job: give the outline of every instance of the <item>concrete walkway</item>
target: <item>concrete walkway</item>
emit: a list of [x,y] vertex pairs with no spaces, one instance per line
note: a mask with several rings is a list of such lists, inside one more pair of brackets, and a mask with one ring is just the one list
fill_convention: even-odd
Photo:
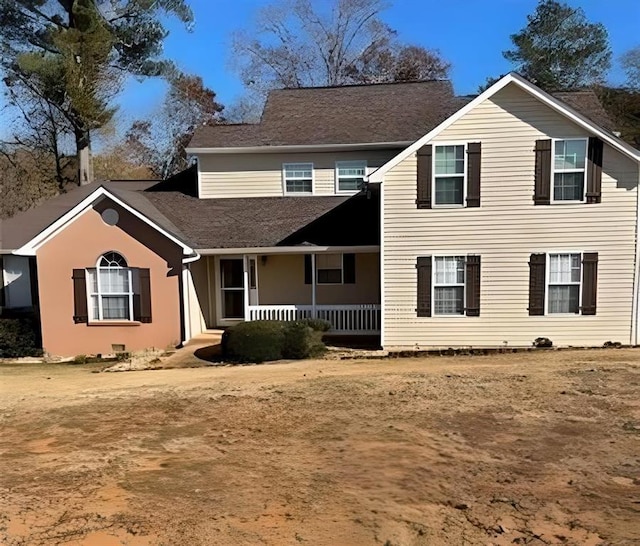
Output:
[[206,366],[215,362],[220,353],[220,346],[223,330],[211,329],[199,334],[194,337],[181,348],[176,350],[174,354],[168,357],[162,359],[161,368],[182,368]]

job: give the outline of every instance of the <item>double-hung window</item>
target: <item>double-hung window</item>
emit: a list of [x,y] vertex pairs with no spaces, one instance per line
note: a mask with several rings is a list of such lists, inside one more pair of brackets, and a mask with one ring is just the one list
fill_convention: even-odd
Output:
[[553,201],[563,201],[582,202],[585,198],[585,167],[587,152],[587,139],[563,139],[565,140],[554,140],[553,174],[552,172],[553,192]]
[[549,254],[548,302],[548,313],[579,313],[581,280],[581,254]]
[[340,161],[336,163],[336,188],[337,192],[354,192],[359,191],[362,187],[366,173],[367,165],[366,161]]
[[318,254],[316,258],[317,284],[343,284],[343,254]]
[[127,267],[127,263],[123,256],[115,252],[108,252],[99,258],[95,269],[87,270],[91,320],[97,321],[108,320],[133,320],[133,280],[132,269]]
[[289,163],[283,165],[283,175],[284,179],[285,193],[290,194],[311,194],[313,191],[313,163]]
[[465,160],[465,144],[457,145],[436,145],[434,157],[434,205],[463,205],[465,196],[466,161]]
[[433,307],[435,315],[464,315],[465,288],[465,264],[466,258],[463,256],[448,256],[444,257],[434,257]]

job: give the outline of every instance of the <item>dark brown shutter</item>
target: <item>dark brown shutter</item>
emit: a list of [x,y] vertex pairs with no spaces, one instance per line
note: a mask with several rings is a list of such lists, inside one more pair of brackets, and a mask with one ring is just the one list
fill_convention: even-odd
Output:
[[472,142],[467,144],[468,164],[467,200],[467,207],[480,207],[481,187],[481,142]]
[[355,259],[355,254],[343,254],[343,264],[344,272],[343,270],[344,280],[344,284],[356,284]]
[[549,205],[551,197],[551,181],[552,141],[548,139],[546,140],[540,140],[536,141],[535,152],[535,180],[534,201],[535,205]]
[[467,316],[480,316],[480,293],[481,271],[481,259],[479,255],[471,255],[467,257],[466,264],[466,299],[465,304]]
[[586,174],[587,179],[586,196],[586,202],[592,204],[601,202],[602,163],[603,161],[603,143],[598,137],[590,137],[588,143],[587,165]]
[[529,315],[544,315],[546,291],[546,254],[531,254],[529,263],[530,269],[529,296]]
[[417,309],[416,309],[418,317],[428,317],[432,316],[431,303],[432,261],[431,256],[417,257]]
[[312,262],[311,255],[305,253],[304,258],[304,284],[312,284]]
[[139,293],[134,294],[134,320],[144,323],[152,323],[151,302],[150,271],[148,268],[141,268],[137,270],[139,281]]
[[432,145],[425,145],[417,151],[417,196],[416,203],[418,209],[428,208],[432,208],[432,197],[431,193],[432,181]]
[[88,317],[87,295],[86,286],[86,273],[85,269],[73,269],[73,277],[72,275],[74,292],[74,314],[73,319],[75,323],[88,323]]
[[582,291],[582,305],[581,309],[583,315],[596,315],[597,299],[597,279],[598,253],[584,253],[582,263],[582,278],[583,282]]
[[4,307],[6,304],[5,294],[4,279],[4,273],[3,258],[0,254],[0,307]]

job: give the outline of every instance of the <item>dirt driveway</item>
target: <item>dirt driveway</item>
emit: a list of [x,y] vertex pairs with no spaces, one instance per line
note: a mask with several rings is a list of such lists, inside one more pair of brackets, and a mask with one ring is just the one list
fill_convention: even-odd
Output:
[[0,366],[0,544],[7,546],[53,544],[99,546],[266,544],[270,545],[613,544],[640,544],[640,350],[600,350],[491,356],[370,361],[315,361],[257,366],[167,370],[105,374],[84,366]]

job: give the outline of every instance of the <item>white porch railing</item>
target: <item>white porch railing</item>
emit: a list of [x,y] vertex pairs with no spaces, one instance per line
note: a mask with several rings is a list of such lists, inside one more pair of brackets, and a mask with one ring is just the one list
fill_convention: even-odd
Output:
[[[353,304],[349,305],[315,305],[315,318],[326,320],[333,326],[329,333],[358,335],[367,334],[371,335],[380,333],[380,304]],[[314,306],[310,305],[260,305],[256,306],[249,306],[249,320],[283,320],[288,321],[314,317]]]

